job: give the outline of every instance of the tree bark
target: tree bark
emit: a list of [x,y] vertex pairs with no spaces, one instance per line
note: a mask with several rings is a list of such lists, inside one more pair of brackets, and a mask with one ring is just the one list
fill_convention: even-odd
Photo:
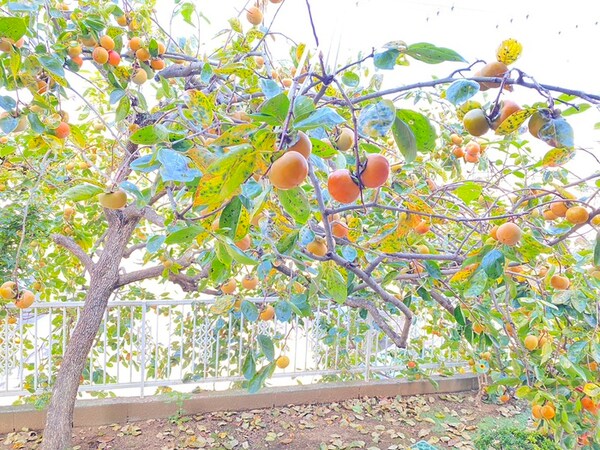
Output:
[[123,211],[106,211],[109,224],[105,246],[100,257],[90,273],[90,285],[80,317],[68,343],[54,386],[51,400],[49,405],[43,437],[42,450],[63,450],[71,447],[71,434],[74,408],[81,374],[105,313],[107,302],[117,286],[120,264],[128,242],[142,215],[131,206]]

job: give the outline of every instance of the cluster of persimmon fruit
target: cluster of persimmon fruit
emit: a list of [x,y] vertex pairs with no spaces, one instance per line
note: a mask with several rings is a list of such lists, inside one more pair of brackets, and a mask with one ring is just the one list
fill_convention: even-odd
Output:
[[[83,46],[91,49],[91,57],[94,62],[101,66],[108,65],[114,67],[118,67],[121,61],[121,54],[115,50],[115,41],[110,35],[101,35],[98,40],[91,35],[85,35],[76,40],[69,42],[67,49],[67,54],[73,63],[80,67],[82,67],[84,61],[82,56],[84,52]],[[134,36],[129,40],[128,47],[135,62],[132,68],[131,80],[134,84],[141,85],[145,83],[148,78],[148,74],[145,69],[139,63],[145,63],[155,71],[159,71],[165,68],[165,61],[163,56],[166,51],[165,45],[161,42],[157,42],[157,56],[153,58],[148,47],[139,36]],[[136,31],[139,27],[134,21],[130,20],[126,14],[116,17],[117,22],[120,26],[129,27],[130,31]]]
[[[24,309],[30,307],[35,300],[35,294],[30,290],[20,289],[15,281],[5,281],[0,287],[0,299],[14,301],[15,306],[20,309]],[[35,282],[32,288],[39,291],[43,288],[40,282]]]

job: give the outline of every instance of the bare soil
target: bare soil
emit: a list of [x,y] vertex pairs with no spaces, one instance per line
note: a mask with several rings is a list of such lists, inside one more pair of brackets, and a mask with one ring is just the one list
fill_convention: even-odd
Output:
[[[107,426],[77,428],[73,430],[74,450],[114,449],[118,450],[231,449],[334,450],[346,449],[391,450],[408,449],[421,439],[440,449],[474,449],[473,443],[479,423],[510,419],[522,413],[520,405],[511,402],[504,405],[486,404],[473,393],[463,394],[417,396],[389,398],[365,398],[336,403],[305,405],[237,412],[222,412],[157,419],[131,423],[119,423]],[[0,449],[37,449],[42,435],[37,431],[25,430],[0,436]]]

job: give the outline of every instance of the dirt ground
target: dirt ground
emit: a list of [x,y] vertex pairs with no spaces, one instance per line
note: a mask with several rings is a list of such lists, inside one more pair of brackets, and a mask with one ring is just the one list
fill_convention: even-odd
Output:
[[[365,398],[336,403],[305,405],[237,412],[220,412],[131,423],[122,423],[90,428],[76,428],[73,432],[73,450],[111,449],[122,450],[227,449],[338,450],[344,449],[393,450],[408,449],[418,441],[425,441],[440,449],[473,449],[473,440],[479,426],[486,426],[502,420],[516,420],[516,416],[523,418],[521,407],[513,403],[497,405],[483,403],[473,394],[438,395],[386,398]],[[0,449],[37,449],[41,438],[40,432],[24,430],[20,432],[0,436]]]

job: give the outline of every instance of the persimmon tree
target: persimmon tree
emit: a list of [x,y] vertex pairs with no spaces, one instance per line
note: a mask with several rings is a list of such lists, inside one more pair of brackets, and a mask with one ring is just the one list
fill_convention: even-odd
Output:
[[[420,361],[410,356],[410,331],[414,323],[443,340],[443,346],[461,352],[475,372],[486,375],[489,400],[505,402],[516,396],[530,401],[536,424],[571,448],[578,443],[597,447],[600,346],[597,330],[600,245],[594,231],[599,222],[597,167],[583,177],[563,166],[581,153],[594,151],[576,146],[569,115],[597,113],[600,96],[565,87],[547,85],[517,68],[521,45],[509,38],[489,60],[468,64],[459,53],[436,44],[395,41],[331,70],[311,44],[289,44],[290,60],[274,60],[270,45],[289,45],[271,40],[271,25],[278,14],[285,14],[285,1],[247,5],[214,42],[214,52],[200,58],[197,41],[168,34],[150,3],[127,1],[120,5],[86,0],[73,7],[51,2],[8,3],[0,20],[2,139],[0,272],[4,280],[0,294],[24,309],[36,295],[39,302],[74,295],[86,302],[58,368],[49,407],[43,449],[69,448],[73,410],[82,371],[111,296],[139,297],[138,283],[151,278],[177,284],[190,295],[201,292],[217,295],[217,313],[237,309],[249,320],[288,320],[291,315],[306,315],[319,297],[359,310],[400,349],[394,358],[406,358],[407,374],[421,374]],[[264,337],[260,352],[247,354],[241,368],[250,390],[257,390],[278,367],[287,367],[286,355],[276,359],[270,337]],[[381,90],[381,76],[388,70],[408,71],[411,64],[442,64],[455,66],[447,76]],[[179,3],[173,15],[196,27],[201,16],[192,3]],[[242,297],[251,292],[282,298],[276,306],[260,310]],[[143,267],[126,270],[123,262],[135,252],[143,254]],[[524,90],[537,92],[538,103],[518,105],[518,94]]]

